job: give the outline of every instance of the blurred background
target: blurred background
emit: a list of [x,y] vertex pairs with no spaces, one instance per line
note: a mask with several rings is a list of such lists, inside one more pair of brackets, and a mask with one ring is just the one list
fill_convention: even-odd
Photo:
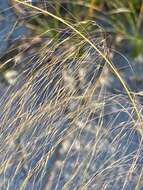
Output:
[[[142,77],[140,73],[140,68],[142,64],[143,43],[142,39],[143,35],[143,9],[142,0],[118,1],[95,0],[75,1],[63,1],[57,0],[49,1],[39,0],[35,1],[29,1],[29,3],[49,11],[58,16],[63,18],[70,23],[74,25],[78,23],[80,27],[81,22],[83,27],[87,27],[90,32],[93,32],[97,27],[93,29],[88,27],[89,22],[94,22],[94,25],[99,25],[106,34],[107,45],[111,54],[115,54],[115,58],[120,59],[120,63],[116,64],[121,66],[128,65],[127,60],[124,60],[124,55],[129,61],[131,65],[135,66],[134,82],[138,82],[139,87],[142,82]],[[46,16],[36,11],[19,4],[12,0],[1,0],[0,8],[1,12],[0,17],[0,23],[1,33],[0,38],[1,42],[0,46],[1,64],[7,60],[11,57],[14,59],[15,56],[20,49],[23,49],[22,44],[25,46],[30,46],[31,40],[28,40],[28,38],[34,38],[32,43],[38,43],[34,41],[39,41],[43,38],[52,38],[60,32],[64,30],[65,26],[59,21],[49,16]],[[2,70],[3,70],[7,67],[12,66],[11,60],[4,69],[4,66]],[[118,50],[121,53],[117,53]],[[15,49],[12,51],[10,50]]]

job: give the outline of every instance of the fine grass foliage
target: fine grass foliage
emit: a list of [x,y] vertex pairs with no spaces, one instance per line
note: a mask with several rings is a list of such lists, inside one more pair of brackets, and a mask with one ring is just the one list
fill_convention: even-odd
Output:
[[[57,190],[76,189],[81,190],[94,189],[132,189],[139,190],[143,187],[142,180],[143,173],[142,168],[142,134],[142,106],[140,100],[136,94],[130,90],[129,86],[112,61],[108,45],[108,36],[105,30],[94,21],[84,18],[80,20],[76,9],[77,15],[74,21],[71,18],[74,14],[72,6],[64,8],[70,13],[62,15],[60,11],[60,1],[56,1],[53,8],[48,8],[48,2],[44,1],[40,6],[31,4],[25,1],[14,0],[12,5],[19,7],[27,13],[25,21],[34,33],[30,40],[26,39],[24,43],[19,44],[15,47],[19,50],[13,58],[14,63],[11,68],[19,68],[19,72],[16,82],[6,86],[5,91],[1,97],[0,102],[1,106],[0,117],[1,129],[0,138],[0,189],[17,190]],[[115,95],[110,89],[110,79],[113,74],[123,86],[123,91]],[[91,8],[95,6],[94,1],[87,1],[85,9],[91,17],[94,12]],[[8,61],[4,61],[2,67],[8,64]],[[41,15],[35,19],[35,15]],[[34,21],[37,24],[30,24]],[[45,24],[49,21],[49,25]]]

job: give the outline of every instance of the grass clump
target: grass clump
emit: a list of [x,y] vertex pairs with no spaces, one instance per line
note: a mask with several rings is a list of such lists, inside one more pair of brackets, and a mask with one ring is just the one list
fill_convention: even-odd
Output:
[[[34,15],[39,14],[46,18],[48,16],[55,20],[54,27],[54,33],[50,36],[48,28],[38,35],[35,31],[33,38],[34,43],[27,46],[21,47],[20,52],[15,55],[23,57],[16,64],[20,65],[21,69],[16,83],[8,86],[0,101],[1,107],[0,117],[1,123],[1,129],[0,144],[1,148],[0,161],[0,189],[17,189],[24,190],[28,189],[41,190],[47,189],[51,190],[66,189],[141,189],[142,185],[142,105],[128,86],[109,57],[109,51],[107,37],[104,30],[94,22],[88,20],[73,22],[63,18],[59,10],[59,3],[55,4],[56,10],[56,15],[47,10],[23,1],[15,0],[18,6],[22,4],[28,12],[30,18]],[[112,73],[118,78],[124,89],[123,93],[115,94],[109,90],[110,80]],[[91,7],[88,7],[89,14],[93,14]],[[40,6],[47,8],[46,3]],[[93,0],[89,4],[94,5]]]

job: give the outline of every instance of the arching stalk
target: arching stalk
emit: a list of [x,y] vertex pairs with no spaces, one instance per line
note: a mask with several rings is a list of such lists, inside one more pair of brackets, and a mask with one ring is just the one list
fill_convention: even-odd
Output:
[[129,89],[124,80],[121,76],[116,68],[111,61],[107,58],[105,54],[100,51],[96,46],[96,45],[77,29],[67,21],[64,19],[58,16],[57,16],[46,10],[44,10],[40,8],[28,3],[23,1],[23,2],[19,0],[13,0],[16,2],[24,5],[30,8],[32,8],[46,15],[48,15],[55,19],[59,21],[68,27],[72,30],[82,38],[98,52],[101,57],[102,55],[102,57],[106,62],[109,66],[110,68],[117,77],[125,90],[132,104],[137,117],[137,119],[141,119],[139,111],[137,107],[134,99],[131,94]]

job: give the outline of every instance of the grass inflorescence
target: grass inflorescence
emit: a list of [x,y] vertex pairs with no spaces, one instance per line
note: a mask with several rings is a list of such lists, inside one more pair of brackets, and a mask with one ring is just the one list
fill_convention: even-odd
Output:
[[[78,189],[82,190],[89,189],[134,189],[139,190],[142,186],[142,120],[142,105],[135,92],[131,91],[129,86],[120,72],[113,62],[108,44],[108,37],[105,30],[94,21],[90,20],[89,18],[82,20],[77,16],[74,22],[64,12],[64,19],[60,10],[61,10],[60,1],[56,1],[54,14],[48,9],[48,1],[44,1],[40,6],[31,4],[25,1],[14,0],[13,5],[20,8],[28,14],[24,17],[31,30],[36,30],[32,20],[37,16],[36,23],[44,21],[40,24],[41,29],[34,32],[32,39],[25,39],[25,43],[19,44],[13,48],[18,50],[12,58],[13,63],[10,68],[18,70],[18,75],[15,82],[5,87],[5,91],[0,100],[1,108],[0,115],[1,129],[0,140],[1,151],[0,158],[0,189],[20,190],[35,189],[43,190]],[[116,88],[116,85],[112,87],[110,83],[113,75],[117,78],[122,87],[122,91],[117,94],[112,92],[111,87]],[[86,5],[88,14],[92,17],[94,10],[94,1],[89,1]],[[46,18],[52,19],[53,27],[46,26]],[[3,62],[1,69],[5,69],[11,59]],[[67,7],[69,15],[73,16],[72,7]]]

